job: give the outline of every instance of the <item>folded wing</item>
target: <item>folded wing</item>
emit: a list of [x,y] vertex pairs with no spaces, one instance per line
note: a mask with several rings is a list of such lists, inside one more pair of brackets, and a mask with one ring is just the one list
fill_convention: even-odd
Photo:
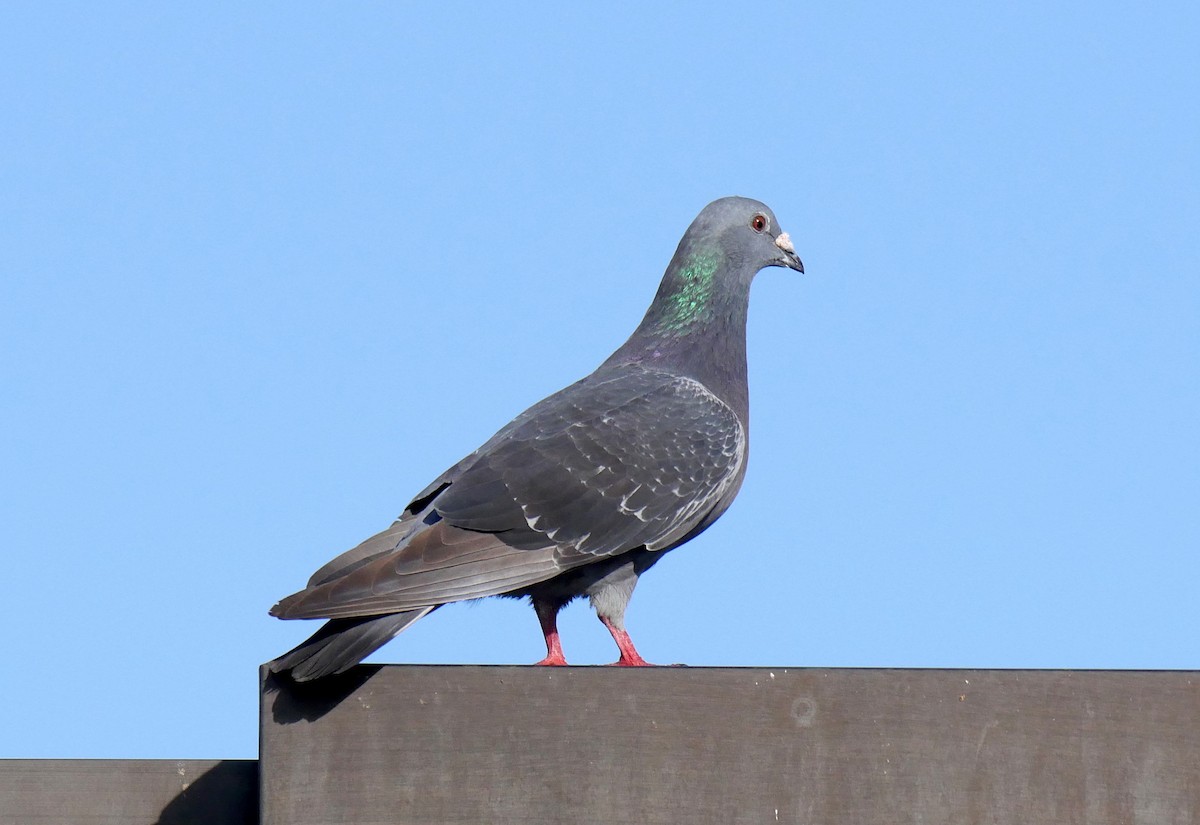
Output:
[[397,612],[518,590],[551,578],[568,569],[638,548],[667,549],[691,533],[713,510],[733,496],[740,481],[746,452],[745,429],[731,408],[696,381],[667,373],[628,367],[606,374],[600,371],[533,406],[423,491],[395,524],[317,571],[307,589],[283,600],[271,612],[283,618],[342,618]]

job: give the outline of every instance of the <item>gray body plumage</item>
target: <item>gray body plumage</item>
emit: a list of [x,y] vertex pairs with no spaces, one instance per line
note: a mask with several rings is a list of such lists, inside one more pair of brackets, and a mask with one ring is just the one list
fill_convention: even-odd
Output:
[[725,511],[742,485],[748,449],[745,328],[750,281],[764,266],[779,265],[804,270],[766,205],[737,197],[710,203],[685,234],[643,322],[625,344],[590,375],[534,405],[418,493],[395,524],[317,570],[305,589],[281,601],[270,612],[281,618],[331,619],[317,634],[270,665],[301,681],[345,670],[441,604],[493,595],[529,596],[541,620],[550,653],[544,663],[563,664],[553,617],[571,599],[586,594],[621,648],[623,664],[642,664],[623,627],[623,614],[638,577],[668,551],[703,531]]

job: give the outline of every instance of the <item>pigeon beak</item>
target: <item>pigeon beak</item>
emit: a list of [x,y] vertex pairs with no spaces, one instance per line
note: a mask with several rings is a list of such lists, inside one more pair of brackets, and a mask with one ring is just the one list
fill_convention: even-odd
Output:
[[784,254],[782,258],[778,259],[778,264],[795,270],[803,274],[805,270],[802,262],[795,252],[788,233],[784,232],[774,239],[775,244]]

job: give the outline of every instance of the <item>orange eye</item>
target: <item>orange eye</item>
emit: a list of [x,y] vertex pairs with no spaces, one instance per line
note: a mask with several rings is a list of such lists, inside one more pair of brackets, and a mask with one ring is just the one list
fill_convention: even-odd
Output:
[[761,233],[769,226],[768,218],[760,213],[755,215],[752,219],[750,225],[755,232]]

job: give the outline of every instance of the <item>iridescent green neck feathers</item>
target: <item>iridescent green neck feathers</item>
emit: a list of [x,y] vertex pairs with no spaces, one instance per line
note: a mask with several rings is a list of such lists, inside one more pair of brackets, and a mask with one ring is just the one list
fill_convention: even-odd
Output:
[[674,335],[685,333],[694,326],[700,325],[712,319],[715,278],[722,257],[716,250],[702,249],[692,254],[680,269],[668,292],[663,297],[662,313],[657,326],[662,332]]

